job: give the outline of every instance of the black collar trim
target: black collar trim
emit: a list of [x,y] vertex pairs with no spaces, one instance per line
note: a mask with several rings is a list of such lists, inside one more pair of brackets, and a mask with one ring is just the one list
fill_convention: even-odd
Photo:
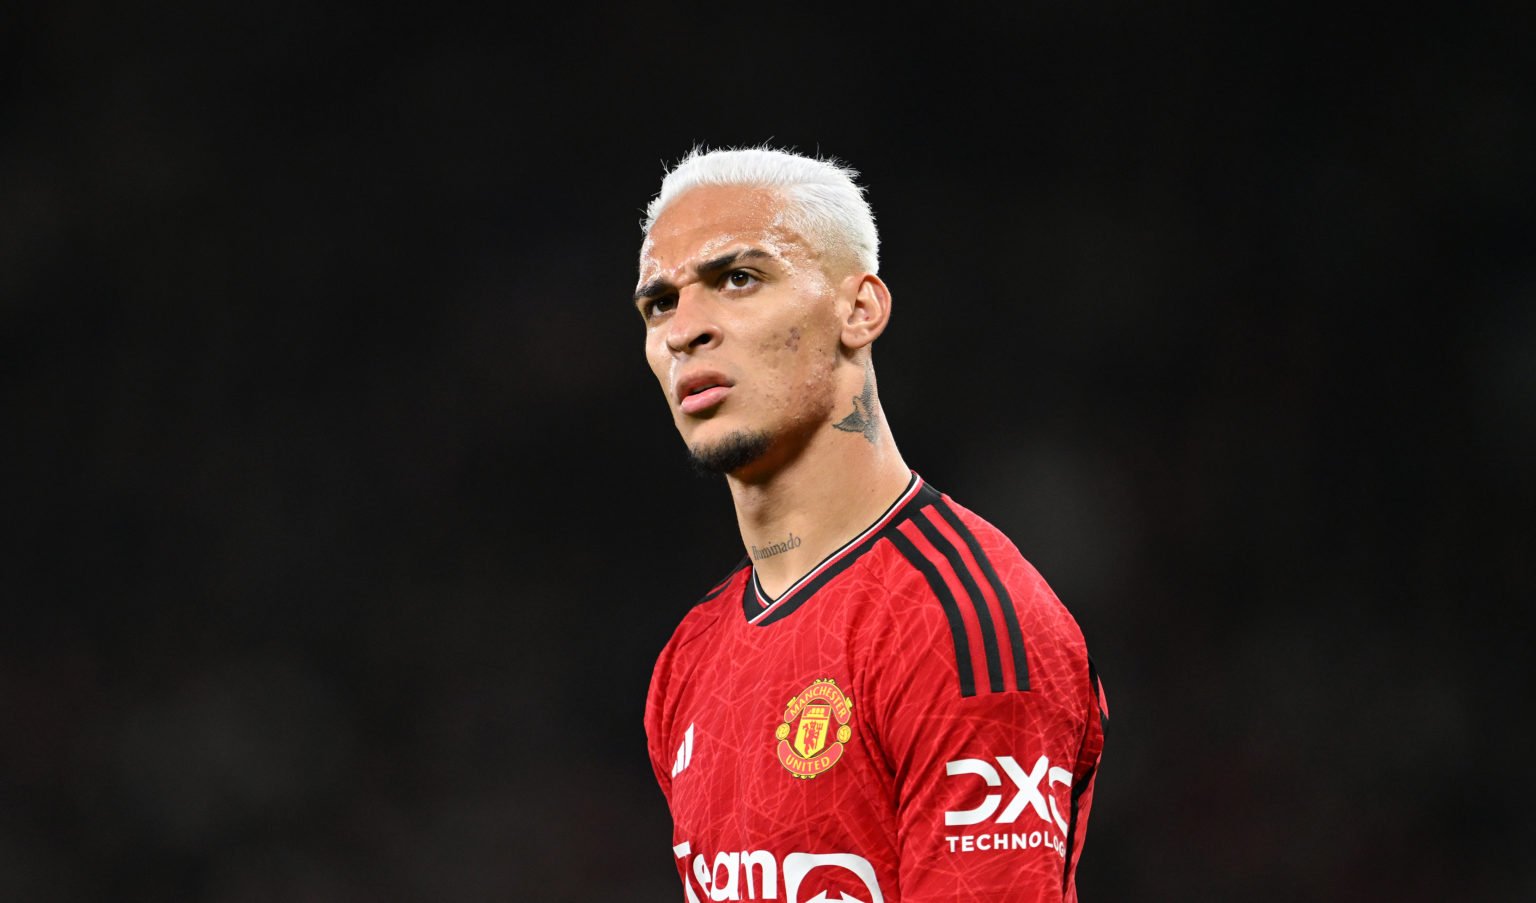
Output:
[[[930,487],[914,472],[909,483],[898,498],[866,529],[825,558],[775,599],[770,598],[762,589],[754,566],[744,584],[742,602],[744,616],[750,625],[762,627],[784,618],[814,596],[817,591],[874,546],[884,534],[912,515],[907,510],[913,511],[939,500],[939,493]],[[920,504],[912,505],[913,499],[920,499]]]

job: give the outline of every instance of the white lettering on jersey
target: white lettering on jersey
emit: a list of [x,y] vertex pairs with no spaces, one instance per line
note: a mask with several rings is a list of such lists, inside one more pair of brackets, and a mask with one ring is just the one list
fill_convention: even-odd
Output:
[[671,773],[674,778],[690,764],[693,752],[694,736],[694,726],[692,722],[687,729],[682,743],[679,747]]
[[[779,900],[780,866],[774,854],[766,850],[718,852],[712,858],[703,853],[692,855],[691,842],[683,842],[673,847],[675,857],[684,862],[684,885],[687,903],[702,903],[705,898],[712,901]],[[782,870],[787,903],[885,903],[873,865],[864,857],[847,853],[816,854],[793,852],[784,856]],[[802,886],[811,870],[823,868],[839,868],[852,873],[863,883],[867,899],[841,892],[833,899],[824,888],[810,897],[802,897]]]
[[[964,852],[1051,848],[1064,858],[1065,844],[1061,836],[1067,833],[1068,825],[1057,803],[1054,786],[1070,789],[1072,777],[1070,770],[1051,766],[1048,756],[1040,756],[1028,773],[1012,756],[1000,756],[995,760],[1015,787],[1014,796],[996,819],[997,824],[1012,824],[1028,809],[1048,825],[1054,825],[1059,833],[1053,835],[1049,830],[1015,833],[950,835],[945,838],[951,853]],[[993,817],[1001,803],[1002,795],[988,793],[976,808],[945,811],[945,826],[963,826],[979,824]],[[1000,787],[1002,782],[998,771],[988,760],[971,758],[946,762],[946,776],[972,775],[981,777],[987,787]]]
[[[984,799],[981,806],[969,810],[945,811],[945,825],[967,825],[979,823],[990,817],[995,812],[1001,801],[1001,794],[988,794]],[[960,774],[972,774],[981,776],[989,787],[999,786],[1001,781],[995,768],[985,760],[977,759],[965,759],[946,763],[946,776],[954,776]]]
[[[872,864],[862,857],[852,854],[823,854],[791,853],[784,860],[784,873],[788,903],[800,903],[798,889],[804,877],[813,868],[828,866],[844,868],[852,872],[860,878],[870,896],[869,901],[858,901],[858,903],[883,903],[883,896]],[[829,903],[824,889],[815,896],[807,899],[803,903]],[[845,903],[853,903],[852,899],[844,892],[838,894]]]

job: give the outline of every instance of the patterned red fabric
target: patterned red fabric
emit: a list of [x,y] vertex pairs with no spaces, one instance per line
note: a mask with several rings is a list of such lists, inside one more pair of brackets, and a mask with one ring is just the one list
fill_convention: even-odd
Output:
[[651,759],[674,819],[674,853],[687,900],[778,900],[786,903],[1076,900],[1074,874],[1084,841],[1094,778],[1103,744],[1101,691],[1078,626],[1037,572],[999,530],[914,478],[914,484],[877,528],[834,555],[817,582],[804,582],[765,608],[749,566],[738,570],[686,616],[656,664],[645,716]]

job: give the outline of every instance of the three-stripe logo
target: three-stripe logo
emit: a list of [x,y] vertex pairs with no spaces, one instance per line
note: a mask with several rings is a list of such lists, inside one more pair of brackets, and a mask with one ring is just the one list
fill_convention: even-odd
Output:
[[[977,696],[976,674],[982,673],[989,691],[1029,690],[1028,664],[1020,625],[1011,595],[971,530],[943,498],[922,508],[889,534],[890,541],[925,578],[944,611],[950,627],[955,650],[961,696]],[[969,621],[981,643],[982,662],[973,659]]]
[[670,775],[675,778],[691,764],[694,742],[694,725],[690,724],[686,730],[683,740],[678,749],[673,767]]

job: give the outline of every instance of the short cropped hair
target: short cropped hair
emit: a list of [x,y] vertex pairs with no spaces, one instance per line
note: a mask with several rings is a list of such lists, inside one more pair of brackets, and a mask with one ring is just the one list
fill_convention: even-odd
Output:
[[879,240],[872,210],[864,197],[864,189],[855,183],[857,171],[833,158],[815,158],[769,147],[709,150],[697,147],[665,175],[659,193],[648,205],[642,228],[647,237],[661,212],[675,199],[692,188],[705,185],[777,188],[788,198],[786,215],[791,225],[849,253],[863,270],[877,273]]

